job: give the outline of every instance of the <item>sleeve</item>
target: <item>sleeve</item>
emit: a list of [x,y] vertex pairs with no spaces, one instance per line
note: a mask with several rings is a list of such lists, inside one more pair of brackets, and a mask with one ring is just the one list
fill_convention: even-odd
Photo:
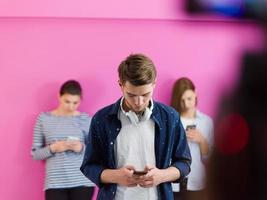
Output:
[[175,137],[174,142],[174,153],[172,157],[172,166],[177,168],[180,172],[180,178],[175,181],[176,182],[180,182],[188,175],[191,170],[190,168],[191,162],[191,156],[185,133],[185,132],[179,117],[178,118],[178,119],[174,121],[176,122],[175,127],[174,133]]
[[89,136],[88,138],[91,122],[91,117],[88,115],[86,115],[86,123],[84,123],[83,128],[84,126],[83,130],[84,136],[84,141],[85,147],[88,142],[88,140]]
[[82,173],[99,187],[103,187],[103,184],[101,183],[101,179],[100,177],[103,170],[105,169],[102,163],[102,153],[101,148],[102,146],[100,138],[100,129],[98,125],[99,124],[95,117],[92,118],[92,119],[90,128],[86,145],[85,153],[84,157],[83,162],[80,169]]
[[209,149],[208,155],[202,157],[202,159],[205,163],[206,162],[210,155],[213,150],[214,144],[214,124],[212,119],[208,117],[207,119],[206,128],[207,133],[206,133],[205,137],[208,143]]
[[82,132],[82,141],[81,141],[83,145],[83,147],[81,151],[78,153],[83,154],[84,154],[86,146],[88,143],[88,138],[89,130],[91,122],[91,117],[86,113],[82,113],[80,117],[78,118],[77,119],[77,128],[79,128]]
[[34,160],[44,160],[54,155],[52,154],[48,145],[46,147],[45,143],[45,139],[43,127],[42,120],[42,114],[40,114],[37,119],[34,129],[33,142],[31,152],[31,154]]

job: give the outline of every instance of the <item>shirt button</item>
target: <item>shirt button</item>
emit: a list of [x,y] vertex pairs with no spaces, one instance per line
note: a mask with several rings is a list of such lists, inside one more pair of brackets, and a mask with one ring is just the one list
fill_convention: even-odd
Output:
[[113,142],[110,142],[111,145],[113,145]]
[[121,129],[119,128],[115,129],[118,131]]

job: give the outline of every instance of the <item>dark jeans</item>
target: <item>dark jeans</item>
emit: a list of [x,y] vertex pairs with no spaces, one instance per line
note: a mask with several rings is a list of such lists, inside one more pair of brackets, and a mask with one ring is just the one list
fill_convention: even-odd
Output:
[[74,187],[74,188],[56,189],[49,189],[45,191],[45,199],[48,200],[91,200],[93,195],[94,189],[94,187]]
[[175,192],[173,193],[174,195],[174,200],[207,200],[207,198],[205,196],[204,191],[200,190],[202,191],[190,191],[186,190],[186,191],[179,192]]
[[195,191],[191,191],[187,190],[187,183],[188,179],[186,177],[180,184],[180,192],[173,192],[174,198],[174,200],[207,200],[204,190]]

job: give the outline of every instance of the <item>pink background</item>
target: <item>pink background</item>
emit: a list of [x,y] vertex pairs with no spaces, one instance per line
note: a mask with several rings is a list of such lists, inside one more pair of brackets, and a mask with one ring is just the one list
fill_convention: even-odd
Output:
[[[56,98],[59,87],[65,80],[72,78],[79,80],[84,88],[84,100],[80,109],[92,115],[100,108],[115,101],[121,94],[117,82],[117,67],[120,61],[130,53],[142,52],[151,57],[154,61],[158,69],[158,80],[154,98],[169,105],[172,85],[175,80],[182,76],[188,76],[196,83],[199,100],[199,109],[215,118],[216,108],[222,92],[230,90],[238,79],[240,66],[240,58],[244,52],[261,49],[263,41],[263,31],[254,24],[226,21],[214,21],[170,20],[162,15],[155,17],[151,9],[151,20],[140,11],[140,17],[135,14],[117,16],[105,7],[105,10],[98,9],[95,16],[82,14],[77,18],[69,18],[77,15],[71,12],[70,7],[63,8],[62,13],[57,13],[57,7],[48,12],[53,5],[48,0],[45,6],[40,3],[24,2],[23,9],[18,1],[0,1],[0,16],[11,16],[9,17],[0,17],[0,88],[1,94],[0,103],[1,107],[0,130],[1,143],[0,148],[1,155],[0,168],[0,199],[7,200],[25,199],[30,200],[43,200],[44,163],[32,160],[30,154],[33,130],[36,117],[41,111],[51,110],[57,105]],[[81,3],[86,3],[78,0],[76,8],[82,9]],[[17,17],[20,16],[47,16],[51,17]],[[100,4],[94,2],[92,6],[97,8]],[[67,17],[65,18],[53,18],[54,15]],[[2,4],[9,5],[4,9]],[[13,6],[7,2],[14,2]],[[114,6],[119,4],[113,1]]]
[[[146,18],[153,19],[171,19],[184,18],[186,13],[182,11],[184,7],[184,0],[163,0],[145,0],[147,1],[139,0],[74,0],[56,0],[58,1],[50,0],[23,0],[25,1],[17,0],[0,0],[0,16],[23,17],[21,16],[32,17],[78,17],[101,18],[124,18],[138,18],[142,19]],[[179,9],[179,12],[176,11]]]

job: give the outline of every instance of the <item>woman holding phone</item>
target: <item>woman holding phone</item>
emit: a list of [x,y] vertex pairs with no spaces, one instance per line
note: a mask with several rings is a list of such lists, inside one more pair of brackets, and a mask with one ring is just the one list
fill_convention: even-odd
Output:
[[196,106],[197,106],[197,97],[194,84],[189,78],[183,77],[176,81],[173,87],[171,102],[171,106],[177,110],[180,114],[182,123],[185,130],[192,158],[191,171],[187,178],[183,182],[179,184],[173,184],[174,198],[177,200],[188,200],[186,199],[195,200],[195,199],[200,200],[205,199],[203,195],[203,191],[205,188],[205,175],[206,177],[205,165],[204,163],[210,153],[213,142],[213,122],[211,118],[198,110]]
[[45,200],[90,200],[93,194],[94,184],[90,181],[81,173],[80,168],[83,158],[86,142],[85,140],[89,129],[91,118],[85,113],[78,111],[82,95],[82,89],[78,81],[72,80],[68,80],[60,88],[58,99],[58,106],[54,110],[47,112],[42,112],[38,117],[35,125],[34,132],[32,149],[31,153],[34,160],[46,160],[45,193]]

